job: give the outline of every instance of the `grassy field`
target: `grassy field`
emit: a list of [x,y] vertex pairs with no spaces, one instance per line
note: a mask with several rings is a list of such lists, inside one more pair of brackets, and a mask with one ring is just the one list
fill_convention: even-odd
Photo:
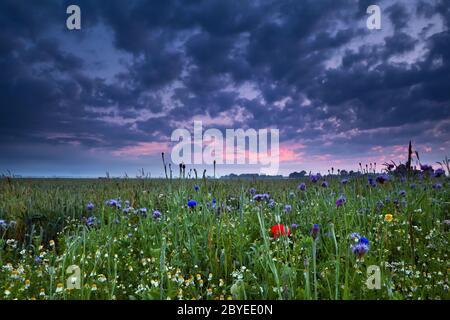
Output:
[[[0,187],[0,299],[448,299],[450,206],[450,189],[446,176],[436,177],[425,173],[419,177],[402,178],[393,176],[362,175],[345,178],[336,176],[321,177],[315,182],[307,176],[304,180],[243,181],[178,179],[169,180],[141,179],[1,179]],[[377,267],[380,271],[380,289],[376,288]]]

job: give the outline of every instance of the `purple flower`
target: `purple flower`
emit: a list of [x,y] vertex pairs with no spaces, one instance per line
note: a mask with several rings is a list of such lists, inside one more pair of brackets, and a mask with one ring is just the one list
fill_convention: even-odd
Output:
[[436,177],[446,176],[445,175],[445,170],[441,169],[443,168],[439,168],[435,170],[434,175]]
[[265,193],[266,194],[257,194],[253,196],[253,200],[255,201],[268,200],[270,197],[270,195]]
[[399,193],[400,196],[405,197],[406,195],[406,191],[404,190],[400,190]]
[[292,206],[288,204],[286,204],[284,210],[287,214],[288,213],[292,210]]
[[310,232],[310,233],[314,240],[318,238],[317,237],[319,232],[319,226],[318,224],[314,224]]
[[42,258],[38,256],[36,256],[34,260],[35,262],[35,263],[39,264],[42,263]]
[[427,164],[423,164],[423,166],[421,163],[420,167],[423,172],[432,172],[433,170],[432,166]]
[[156,210],[154,210],[152,214],[153,218],[155,219],[159,219],[161,216],[162,215],[160,211]]
[[415,189],[416,188],[416,184],[412,183],[411,182],[410,187],[411,189]]
[[249,189],[249,193],[253,195],[254,194],[256,193],[256,189],[252,187],[252,188]]
[[90,202],[86,205],[86,209],[88,210],[92,210],[94,208],[94,204],[91,202]]
[[360,258],[364,256],[369,250],[369,245],[370,247],[369,241],[366,237],[362,237],[357,233],[351,234],[354,235],[353,241],[357,241],[358,242],[352,245],[352,250],[353,254],[354,254]]
[[369,245],[369,240],[365,237],[360,237],[359,240],[359,242],[364,244]]
[[271,209],[275,204],[275,201],[272,199],[270,199],[268,205]]
[[96,218],[93,216],[89,216],[91,217],[88,217],[86,221],[86,225],[89,227],[94,225],[96,222]]
[[125,203],[126,208],[128,208],[130,205],[130,201],[128,200],[126,200]]
[[131,208],[129,207],[127,207],[123,209],[122,212],[126,214],[128,214],[130,212]]
[[107,206],[113,207],[114,208],[121,209],[122,206],[121,205],[120,199],[110,199],[105,202]]
[[339,207],[346,203],[346,197],[344,196],[340,196],[336,201],[336,203],[335,201],[337,207]]
[[442,184],[438,183],[436,183],[432,185],[432,188],[436,190],[441,189],[442,188]]
[[341,180],[341,184],[342,184],[344,185],[348,183],[348,179],[345,179],[345,178]]
[[298,224],[293,223],[291,226],[291,229],[294,230],[298,228],[299,227]]
[[389,177],[387,174],[382,174],[376,177],[376,182],[377,182],[381,184],[385,183],[385,182],[389,181],[390,178]]
[[318,174],[314,175],[312,175],[309,177],[311,182],[314,183],[315,183],[320,179],[320,175]]
[[328,186],[328,182],[327,181],[323,181],[321,185],[323,188],[327,188]]
[[360,241],[358,240],[362,237],[361,236],[358,232],[354,232],[352,233],[351,233],[349,237],[351,241]]
[[369,250],[369,246],[363,243],[359,242],[353,245],[352,246],[352,253],[358,257],[358,258],[362,258]]
[[8,226],[7,222],[4,220],[0,220],[0,228],[6,229]]
[[197,206],[197,201],[192,199],[193,200],[189,200],[187,204],[188,206],[188,207],[192,208]]
[[298,187],[299,190],[304,191],[306,190],[306,184],[305,183],[301,183]]
[[368,182],[371,187],[376,187],[376,182],[372,179],[374,178],[368,178]]
[[198,185],[195,185],[194,188],[195,191],[198,191],[200,189]]

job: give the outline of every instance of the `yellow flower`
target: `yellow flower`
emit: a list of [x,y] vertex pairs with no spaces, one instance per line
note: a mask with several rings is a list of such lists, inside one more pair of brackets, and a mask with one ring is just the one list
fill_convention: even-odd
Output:
[[391,222],[393,219],[393,215],[391,214],[386,214],[384,220],[387,222]]
[[50,240],[49,243],[49,245],[53,247],[55,244],[54,240]]

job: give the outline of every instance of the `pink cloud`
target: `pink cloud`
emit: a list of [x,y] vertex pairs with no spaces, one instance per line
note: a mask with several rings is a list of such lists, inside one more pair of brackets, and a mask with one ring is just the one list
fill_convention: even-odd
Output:
[[147,156],[156,155],[168,151],[168,144],[161,142],[141,142],[136,145],[123,147],[112,152],[112,155],[117,157],[132,156],[130,157]]

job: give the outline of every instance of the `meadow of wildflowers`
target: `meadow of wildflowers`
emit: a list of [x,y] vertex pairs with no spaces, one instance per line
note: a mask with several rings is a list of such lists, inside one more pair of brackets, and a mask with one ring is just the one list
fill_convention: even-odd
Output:
[[[361,174],[343,177],[314,175],[303,179],[267,180],[157,179],[1,179],[0,188],[0,299],[446,299],[450,298],[448,281],[449,271],[450,190],[445,171],[423,168],[422,174],[403,177],[390,174]],[[369,265],[380,267],[380,289],[371,288],[366,285]]]

